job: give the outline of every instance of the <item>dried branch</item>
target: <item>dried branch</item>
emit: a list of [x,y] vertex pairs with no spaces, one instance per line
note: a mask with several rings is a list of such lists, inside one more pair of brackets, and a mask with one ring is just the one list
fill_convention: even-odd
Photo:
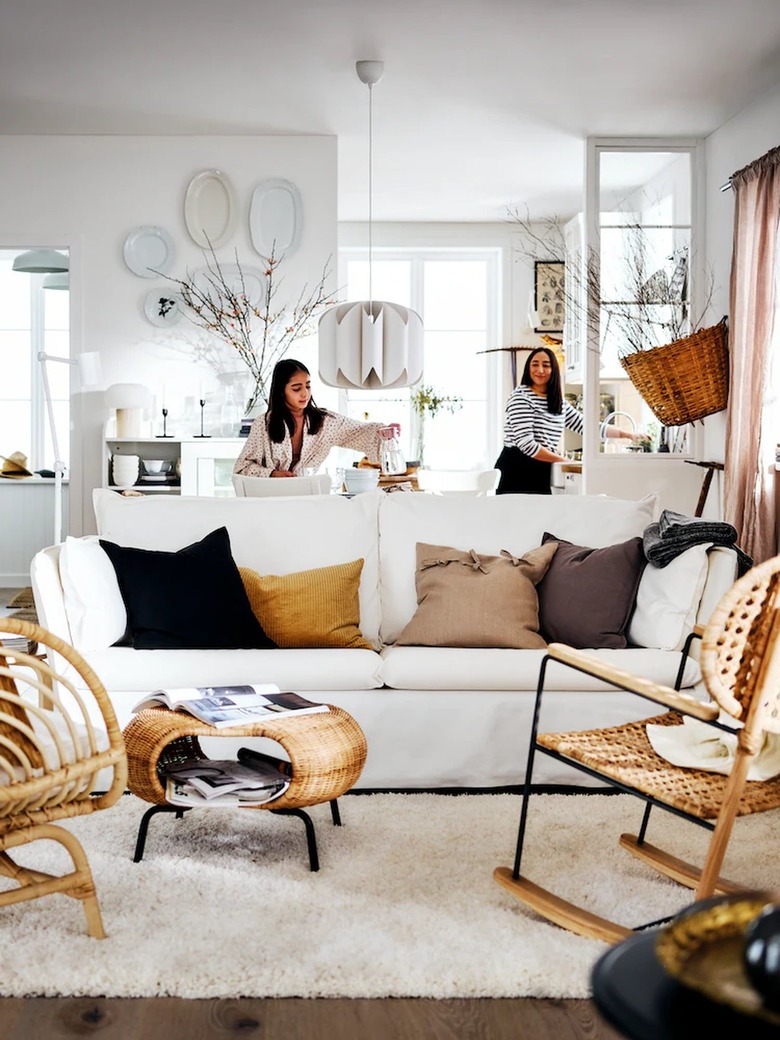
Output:
[[316,319],[325,308],[336,302],[336,293],[325,289],[330,272],[330,258],[324,265],[321,277],[313,290],[304,285],[292,310],[276,306],[275,301],[282,279],[277,279],[277,271],[285,256],[275,256],[275,242],[269,257],[263,258],[265,286],[264,301],[255,304],[247,291],[244,273],[236,250],[234,258],[239,277],[234,281],[227,278],[211,245],[206,256],[206,272],[194,277],[188,269],[185,278],[165,277],[179,286],[179,296],[186,316],[191,323],[217,337],[236,351],[252,378],[253,385],[245,409],[249,411],[262,399],[266,399],[274,367],[296,340],[314,332]]

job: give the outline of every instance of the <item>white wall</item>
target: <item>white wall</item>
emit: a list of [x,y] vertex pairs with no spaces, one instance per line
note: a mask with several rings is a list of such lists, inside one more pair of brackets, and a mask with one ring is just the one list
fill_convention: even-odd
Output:
[[[143,224],[163,227],[173,238],[177,256],[171,274],[178,275],[204,266],[204,254],[190,239],[184,223],[183,200],[189,182],[201,169],[218,168],[229,178],[236,192],[240,217],[235,239],[217,251],[221,262],[234,262],[236,248],[243,266],[260,264],[249,238],[248,213],[252,190],[265,178],[284,178],[296,184],[303,201],[303,231],[299,249],[280,268],[284,279],[277,302],[294,304],[304,284],[315,286],[328,259],[332,257],[331,289],[336,287],[337,219],[337,141],[331,136],[220,137],[29,136],[0,135],[0,165],[4,189],[0,195],[0,246],[48,245],[70,249],[72,352],[100,351],[105,386],[118,382],[139,382],[151,387],[160,407],[163,384],[172,416],[186,397],[196,395],[203,383],[206,393],[218,390],[216,375],[208,366],[195,364],[187,345],[198,332],[184,320],[166,329],[157,329],[144,318],[143,302],[150,289],[175,287],[161,278],[146,279],[133,274],[123,262],[123,244],[128,234]],[[75,394],[73,412],[70,530],[74,535],[94,531],[90,489],[100,484],[102,459],[101,426],[106,415],[100,393]],[[172,430],[168,431],[189,435],[198,430]]]

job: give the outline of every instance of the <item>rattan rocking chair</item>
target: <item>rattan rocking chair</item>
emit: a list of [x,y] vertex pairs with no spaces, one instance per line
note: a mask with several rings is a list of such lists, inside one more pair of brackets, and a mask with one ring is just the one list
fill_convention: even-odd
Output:
[[[71,646],[36,624],[15,618],[2,618],[0,626],[0,678],[0,874],[14,880],[19,886],[0,892],[0,907],[58,892],[82,900],[90,936],[104,938],[103,926],[89,862],[80,843],[68,830],[54,825],[54,821],[91,813],[112,806],[126,787],[127,763],[122,734],[104,686],[86,662]],[[55,840],[64,846],[73,861],[74,870],[58,877],[18,864],[9,851],[41,839]],[[39,653],[50,650],[57,652],[57,668],[72,675],[70,679],[52,668]],[[18,648],[8,637],[19,636],[38,646],[35,653]],[[72,673],[79,674],[89,691],[75,689]]]
[[[520,873],[535,754],[538,750],[646,802],[638,836],[622,834],[620,845],[665,875],[695,890],[697,900],[719,893],[740,891],[742,886],[719,876],[736,817],[780,807],[780,778],[746,781],[749,766],[761,747],[764,733],[780,733],[780,556],[752,568],[726,593],[706,626],[695,634],[702,636],[700,665],[709,700],[701,700],[609,666],[588,654],[560,644],[550,644],[541,665],[517,841],[514,868],[496,867],[493,877],[523,903],[556,924],[584,936],[616,943],[636,931],[594,914],[555,895]],[[669,710],[664,714],[611,728],[565,733],[538,733],[546,669],[550,661],[558,662],[660,704]],[[719,732],[727,729],[718,718],[723,711],[740,724],[733,768],[729,775],[673,765],[654,751],[646,732],[647,724],[682,725],[684,715],[702,721]],[[652,807],[668,810],[713,832],[701,868],[674,857],[644,840]]]

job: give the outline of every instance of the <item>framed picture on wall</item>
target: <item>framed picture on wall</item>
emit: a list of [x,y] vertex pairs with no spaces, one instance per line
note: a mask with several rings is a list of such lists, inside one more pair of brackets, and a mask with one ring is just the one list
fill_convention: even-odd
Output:
[[564,307],[565,263],[561,261],[534,261],[534,307],[537,323],[533,330],[538,333],[548,333],[563,332],[564,322]]

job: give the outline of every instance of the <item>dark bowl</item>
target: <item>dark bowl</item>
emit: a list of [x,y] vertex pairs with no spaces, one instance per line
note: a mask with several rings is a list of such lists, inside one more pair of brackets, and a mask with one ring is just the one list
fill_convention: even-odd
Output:
[[748,926],[745,933],[744,961],[746,972],[751,983],[761,995],[766,1006],[775,1010],[780,1010],[780,905],[776,903],[767,905]]

